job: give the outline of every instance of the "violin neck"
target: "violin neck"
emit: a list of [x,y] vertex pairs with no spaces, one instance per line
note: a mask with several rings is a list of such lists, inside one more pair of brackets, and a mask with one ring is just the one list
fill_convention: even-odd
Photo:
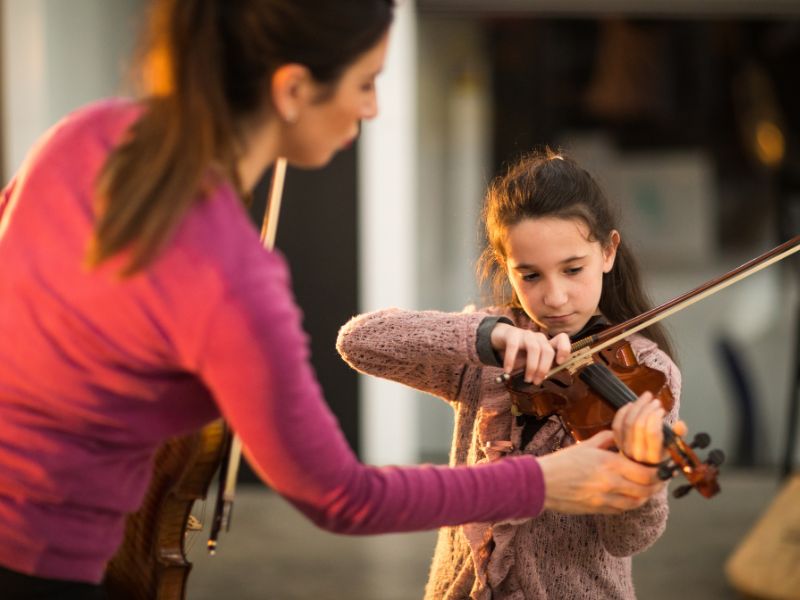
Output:
[[[627,404],[637,400],[637,395],[604,364],[596,362],[587,366],[580,371],[579,377],[588,387],[607,401],[617,410]],[[664,424],[663,431],[665,443],[669,443],[674,438],[674,434],[668,426]]]

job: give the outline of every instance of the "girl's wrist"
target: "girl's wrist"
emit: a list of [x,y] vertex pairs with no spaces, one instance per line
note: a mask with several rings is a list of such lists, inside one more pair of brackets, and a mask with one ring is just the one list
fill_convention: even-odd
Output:
[[502,367],[502,358],[493,347],[491,339],[492,332],[498,323],[504,323],[513,326],[513,322],[508,318],[504,316],[487,316],[479,324],[476,337],[476,350],[481,363],[488,366],[498,367]]

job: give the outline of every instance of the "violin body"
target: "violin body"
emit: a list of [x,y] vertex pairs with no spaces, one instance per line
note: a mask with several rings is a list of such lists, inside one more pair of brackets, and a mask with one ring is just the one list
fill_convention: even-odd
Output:
[[[535,416],[540,419],[556,414],[576,441],[582,441],[603,430],[610,429],[617,409],[612,403],[593,390],[573,372],[564,370],[555,374],[537,386],[519,380],[509,387],[512,401],[518,412]],[[672,410],[674,399],[667,384],[666,377],[661,371],[639,364],[628,341],[620,341],[592,355],[592,361],[606,365],[637,397],[647,390],[660,400],[666,411]]]
[[193,529],[190,525],[191,510],[195,500],[205,498],[212,479],[221,461],[227,433],[224,422],[219,419],[197,432],[169,440],[157,451],[152,479],[141,508],[127,518],[124,542],[107,567],[105,585],[110,600],[184,600],[186,596],[186,582],[192,565],[186,558],[184,543],[187,531]]
[[[604,430],[611,429],[615,412],[647,390],[660,400],[666,411],[674,406],[674,399],[667,384],[665,375],[659,371],[639,364],[628,342],[623,339],[588,354],[583,361],[576,362],[570,369],[562,369],[552,374],[540,385],[536,386],[524,382],[521,373],[506,380],[515,413],[533,415],[540,419],[557,414],[565,428],[578,442]],[[671,459],[658,464],[660,479],[667,480],[680,471],[690,483],[676,489],[674,495],[679,497],[696,488],[701,495],[709,498],[720,492],[717,481],[718,467],[724,460],[724,454],[718,450],[712,451],[708,460],[702,463],[693,451],[694,447],[705,447],[710,440],[706,434],[698,434],[689,445],[665,424],[662,428],[665,447]]]

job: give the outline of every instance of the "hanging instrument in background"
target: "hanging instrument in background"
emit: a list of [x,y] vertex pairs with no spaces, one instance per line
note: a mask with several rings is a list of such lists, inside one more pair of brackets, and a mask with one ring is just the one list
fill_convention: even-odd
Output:
[[[208,543],[209,553],[215,553],[219,531],[229,528],[242,443],[221,418],[191,434],[174,438],[164,443],[156,454],[152,478],[140,509],[127,517],[124,541],[108,565],[104,583],[110,600],[185,600],[187,581],[192,565],[187,559],[185,543],[188,532],[202,530],[203,524],[191,514],[195,501],[205,499],[215,473],[220,471],[220,485]],[[287,161],[280,157],[275,164],[261,235],[262,242],[268,250],[274,246]]]

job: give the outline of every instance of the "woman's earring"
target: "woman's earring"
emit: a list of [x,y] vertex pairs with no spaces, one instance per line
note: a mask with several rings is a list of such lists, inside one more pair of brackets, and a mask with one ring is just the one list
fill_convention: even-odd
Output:
[[297,113],[293,110],[287,112],[285,116],[285,121],[289,124],[294,124],[297,119]]

